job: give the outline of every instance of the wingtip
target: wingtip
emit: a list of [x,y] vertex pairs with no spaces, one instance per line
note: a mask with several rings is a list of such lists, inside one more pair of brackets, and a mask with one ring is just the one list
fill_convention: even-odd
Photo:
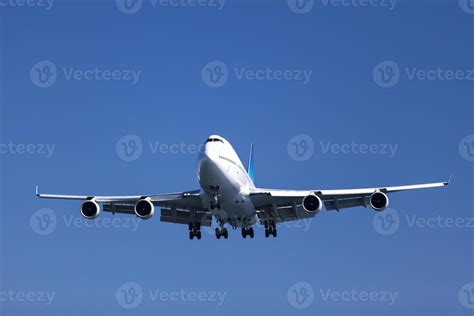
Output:
[[452,172],[449,177],[448,181],[444,182],[445,187],[446,186],[450,184],[453,176]]

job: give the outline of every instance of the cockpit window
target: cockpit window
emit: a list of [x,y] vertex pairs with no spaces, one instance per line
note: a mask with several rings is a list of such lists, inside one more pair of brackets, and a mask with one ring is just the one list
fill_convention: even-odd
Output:
[[211,138],[207,139],[206,143],[211,142],[219,142],[224,143],[221,139],[217,138]]

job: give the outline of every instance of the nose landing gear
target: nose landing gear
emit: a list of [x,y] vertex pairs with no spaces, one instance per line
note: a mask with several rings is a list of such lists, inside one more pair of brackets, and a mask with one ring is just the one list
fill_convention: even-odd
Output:
[[212,186],[211,188],[212,194],[212,198],[210,202],[210,206],[211,210],[218,209],[222,208],[221,207],[218,200],[219,196],[220,196],[219,191],[219,186]]
[[211,201],[210,204],[210,209],[213,210],[217,209],[221,209],[221,207],[219,203],[218,204],[217,199],[216,197],[215,201]]

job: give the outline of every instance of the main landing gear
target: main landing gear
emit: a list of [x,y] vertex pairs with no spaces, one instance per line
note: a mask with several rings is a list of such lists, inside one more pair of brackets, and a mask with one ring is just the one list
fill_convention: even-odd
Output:
[[276,225],[274,221],[270,222],[265,221],[264,226],[265,224],[265,237],[268,238],[271,234],[273,237],[277,237],[277,232]]
[[253,227],[246,228],[242,227],[242,237],[245,238],[248,236],[250,236],[250,238],[254,238],[254,231]]
[[189,223],[189,239],[192,240],[195,236],[198,240],[201,239],[200,223]]
[[227,228],[223,227],[219,228],[216,228],[215,230],[216,238],[219,239],[220,239],[221,236],[225,238],[226,240],[228,237],[228,232]]

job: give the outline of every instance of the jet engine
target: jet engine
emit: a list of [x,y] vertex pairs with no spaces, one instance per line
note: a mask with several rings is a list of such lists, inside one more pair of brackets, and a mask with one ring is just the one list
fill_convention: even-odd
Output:
[[153,216],[154,214],[155,209],[153,203],[151,202],[147,199],[141,199],[135,204],[134,211],[137,216],[143,219],[147,219]]
[[306,195],[303,199],[302,205],[305,211],[309,213],[319,213],[319,212],[322,208],[322,204],[323,204],[321,200],[317,195],[313,194]]
[[388,197],[385,193],[381,192],[374,192],[370,197],[370,204],[372,208],[376,211],[382,211],[389,205],[389,201]]
[[93,219],[97,217],[99,215],[100,211],[100,207],[98,203],[96,201],[92,200],[87,200],[81,205],[80,209],[82,216],[86,218],[87,219]]

